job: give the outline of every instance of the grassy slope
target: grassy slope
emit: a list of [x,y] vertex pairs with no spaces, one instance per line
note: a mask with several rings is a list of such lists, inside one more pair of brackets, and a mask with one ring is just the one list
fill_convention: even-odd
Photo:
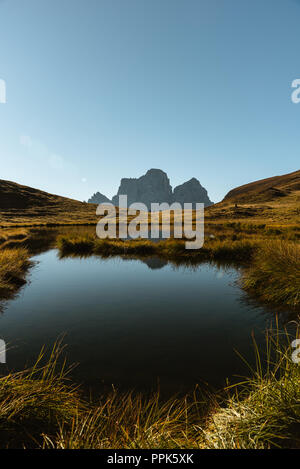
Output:
[[96,223],[95,205],[88,204],[71,199],[55,195],[8,181],[0,180],[0,226],[23,225],[63,224],[84,223]]
[[236,188],[230,191],[224,198],[225,201],[232,200],[240,202],[250,202],[271,201],[283,198],[296,191],[300,191],[300,170],[281,176],[273,177],[253,182]]
[[269,225],[277,225],[281,226],[300,225],[300,170],[286,175],[279,176],[251,183],[237,188],[229,192],[225,197],[222,202],[208,208],[206,212],[206,219],[216,221],[222,223],[226,220],[231,219],[235,221],[258,223],[266,223]]

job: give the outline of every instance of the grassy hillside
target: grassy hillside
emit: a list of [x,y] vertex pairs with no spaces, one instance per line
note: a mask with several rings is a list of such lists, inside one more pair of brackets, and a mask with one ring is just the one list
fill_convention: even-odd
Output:
[[273,177],[253,182],[236,188],[232,190],[225,196],[224,201],[229,201],[227,200],[242,202],[248,202],[273,201],[287,196],[296,191],[300,192],[300,170],[281,176]]
[[95,206],[67,198],[55,195],[9,181],[0,180],[0,223],[1,227],[13,225],[31,225],[54,224],[92,223],[96,223]]
[[208,219],[214,219],[223,222],[224,218],[239,221],[245,221],[247,218],[253,222],[284,225],[300,225],[300,170],[286,175],[273,177],[244,185],[230,191],[221,202],[207,209],[206,214]]

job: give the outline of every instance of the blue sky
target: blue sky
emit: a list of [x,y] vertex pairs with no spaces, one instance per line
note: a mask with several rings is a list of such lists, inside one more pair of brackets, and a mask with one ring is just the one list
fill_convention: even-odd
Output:
[[195,176],[206,187],[212,200],[219,201],[231,188],[257,179],[299,170],[299,151],[300,106],[291,102],[291,81],[300,77],[299,42],[300,1],[294,0],[25,0],[0,0],[0,78],[6,82],[7,103],[0,105],[0,177],[51,192],[83,200],[98,190],[110,197],[116,193],[121,177],[137,177],[153,166],[167,171],[173,187]]

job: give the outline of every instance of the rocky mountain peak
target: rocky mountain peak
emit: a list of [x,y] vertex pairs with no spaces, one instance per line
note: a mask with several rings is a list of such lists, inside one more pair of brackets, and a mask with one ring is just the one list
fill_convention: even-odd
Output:
[[208,196],[207,190],[200,184],[199,180],[194,177],[188,181],[174,188],[173,195],[174,201],[178,202],[182,204],[186,203],[190,203],[194,204],[198,202],[199,203],[204,203],[205,206],[209,206],[213,204],[212,203]]
[[[117,194],[112,199],[113,204],[118,205],[119,201],[119,195],[127,195],[127,200],[128,206],[135,202],[139,202],[144,203],[149,210],[152,203],[161,203],[165,202],[170,204],[176,202],[183,204],[187,202],[195,204],[196,202],[203,203],[207,206],[212,205],[205,188],[201,186],[199,180],[194,177],[188,181],[176,187],[173,192],[168,175],[160,169],[153,168],[148,170],[145,174],[138,178],[122,178],[120,184]],[[100,203],[111,202],[108,198],[97,192],[89,201],[91,203]]]
[[96,192],[89,200],[88,198],[88,203],[100,204],[107,203],[111,203],[111,200],[106,197],[106,196],[99,192]]
[[147,173],[139,178],[122,178],[120,186],[117,195],[113,197],[112,202],[117,205],[119,195],[127,195],[128,199],[128,205],[135,202],[139,202],[144,203],[149,210],[151,207],[151,203],[170,202],[172,201],[172,188],[168,177],[166,173],[159,169],[149,169]]

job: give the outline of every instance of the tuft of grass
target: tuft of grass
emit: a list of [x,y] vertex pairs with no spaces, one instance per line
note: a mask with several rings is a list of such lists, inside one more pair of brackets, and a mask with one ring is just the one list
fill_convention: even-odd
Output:
[[258,449],[281,448],[300,448],[300,366],[292,360],[294,350],[290,345],[292,340],[286,332],[279,335],[278,329],[274,331],[267,331],[266,350],[264,356],[258,348],[254,339],[254,348],[256,359],[256,369],[251,369],[251,376],[236,386],[234,394],[229,397],[226,405],[210,415],[206,429],[202,429],[205,446],[209,448],[226,449]]
[[70,422],[82,404],[78,398],[76,388],[66,382],[68,372],[63,361],[59,366],[58,360],[62,350],[61,342],[57,342],[54,346],[49,358],[45,361],[45,349],[42,350],[34,366],[22,372],[12,373],[0,378],[0,448],[35,447],[39,446],[38,441],[41,441],[41,432],[48,432],[53,435],[59,428],[59,421]]
[[261,245],[254,257],[250,268],[245,271],[242,278],[242,285],[245,289],[266,301],[278,304],[283,304],[288,305],[293,308],[299,307],[300,303],[300,245],[293,242],[288,242],[280,240],[273,240]]
[[12,249],[6,249],[0,250],[0,290],[9,292],[13,291],[18,287],[24,283],[24,279],[25,273],[30,264],[29,259],[29,255],[28,251],[24,248],[14,248]]
[[250,262],[253,254],[257,246],[257,244],[251,241],[245,240],[230,240],[220,241],[216,240],[209,245],[208,249],[210,252],[212,260],[228,261],[227,262],[231,260],[235,262],[239,262],[242,264],[246,262]]
[[180,398],[173,398],[165,402],[160,399],[159,392],[149,397],[134,393],[120,394],[116,391],[103,398],[101,402],[87,412],[79,413],[73,420],[71,426],[62,423],[60,429],[55,438],[44,437],[44,448],[67,449],[156,449],[199,447],[199,440],[196,425],[203,420],[203,403],[190,397]]
[[65,255],[72,254],[76,250],[77,254],[81,255],[88,254],[92,252],[94,247],[94,242],[92,238],[88,237],[73,238],[69,238],[65,236],[60,236],[57,241],[58,249]]

